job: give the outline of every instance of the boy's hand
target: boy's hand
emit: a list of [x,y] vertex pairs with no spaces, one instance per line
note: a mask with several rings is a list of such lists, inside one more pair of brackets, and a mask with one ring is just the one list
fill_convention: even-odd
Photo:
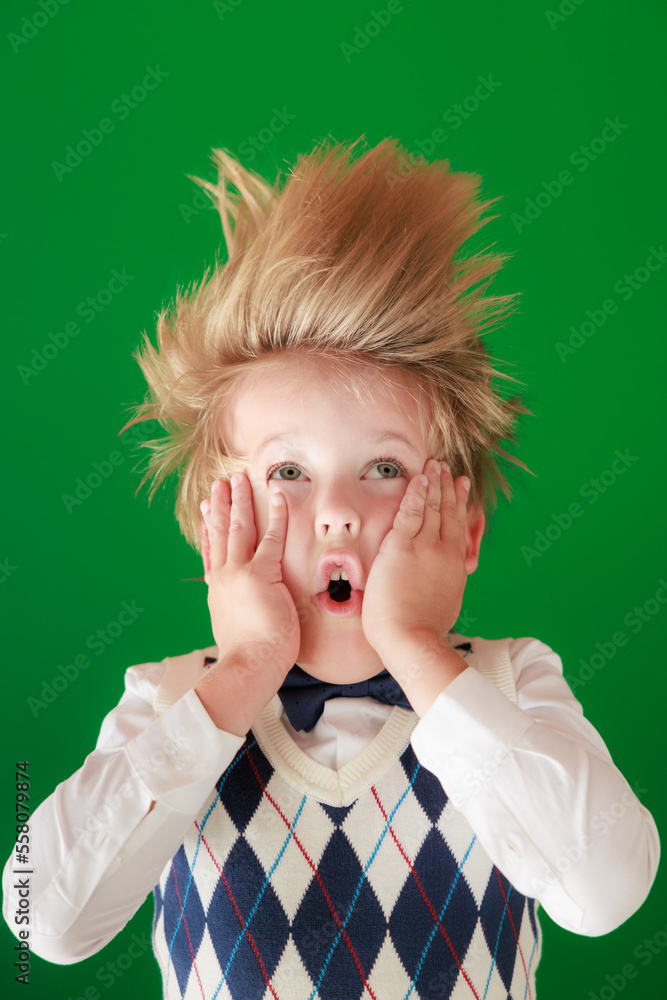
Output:
[[391,672],[391,651],[433,637],[438,640],[452,628],[460,614],[467,577],[465,564],[466,546],[466,506],[469,493],[463,476],[453,481],[450,471],[437,461],[428,459],[423,469],[428,478],[428,486],[421,485],[420,476],[415,476],[409,483],[391,529],[384,537],[370,571],[362,603],[362,626],[367,639]]
[[[299,619],[294,602],[282,579],[282,561],[287,530],[288,510],[286,501],[281,494],[277,506],[270,505],[267,531],[257,547],[251,483],[243,473],[232,488],[222,479],[213,484],[211,499],[203,501],[201,506],[205,527],[204,549],[211,551],[207,561],[209,589],[208,600],[213,634],[220,656],[217,667],[208,673],[203,689],[209,698],[215,690],[215,678],[232,664],[235,671],[243,676],[243,682],[233,687],[245,704],[230,706],[251,721],[277,691],[297,658],[300,645]],[[230,685],[219,675],[220,698],[228,697]]]

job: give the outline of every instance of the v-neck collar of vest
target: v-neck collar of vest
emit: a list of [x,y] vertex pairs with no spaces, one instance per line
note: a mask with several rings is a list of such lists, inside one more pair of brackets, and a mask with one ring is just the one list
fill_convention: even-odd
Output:
[[380,731],[363,750],[339,770],[334,770],[314,760],[296,744],[276,715],[272,703],[268,703],[255,721],[252,730],[262,751],[276,771],[285,781],[301,793],[305,793],[319,801],[332,806],[348,806],[381,778],[400,757],[409,744],[412,733],[419,720],[418,716],[412,711],[396,706]]

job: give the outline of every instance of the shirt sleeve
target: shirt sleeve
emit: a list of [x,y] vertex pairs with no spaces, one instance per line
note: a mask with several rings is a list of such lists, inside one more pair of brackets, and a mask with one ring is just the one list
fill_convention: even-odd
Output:
[[630,917],[646,899],[657,870],[661,847],[655,822],[614,763],[597,730],[583,717],[583,710],[565,681],[560,657],[537,638],[512,639],[509,651],[516,683],[517,705],[508,699],[471,665],[445,689],[415,728],[411,742],[420,762],[437,776],[454,806],[465,815],[491,859],[522,894],[537,898],[548,914],[559,925],[578,934],[596,936],[610,932]]
[[[80,961],[99,951],[124,927],[159,880],[163,868],[180,847],[187,830],[210,795],[217,780],[244,742],[243,738],[218,730],[193,689],[157,718],[152,703],[165,669],[165,661],[130,668],[125,674],[125,691],[118,705],[104,718],[97,744],[80,769],[56,788],[31,816],[32,905],[31,950],[48,961],[64,964]],[[11,918],[19,899],[14,894],[13,854],[6,864],[3,877],[3,914],[11,929],[17,931]]]

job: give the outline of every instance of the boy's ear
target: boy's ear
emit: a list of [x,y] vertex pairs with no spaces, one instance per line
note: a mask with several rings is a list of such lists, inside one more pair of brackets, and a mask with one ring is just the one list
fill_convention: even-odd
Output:
[[485,515],[483,509],[474,507],[470,507],[467,512],[465,532],[466,534],[466,551],[465,564],[467,573],[470,574],[474,572],[478,566],[479,554],[485,523]]

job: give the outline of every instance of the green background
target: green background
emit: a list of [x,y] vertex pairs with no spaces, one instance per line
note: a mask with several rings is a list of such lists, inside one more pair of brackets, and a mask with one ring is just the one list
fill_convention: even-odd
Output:
[[[665,203],[664,3],[599,2],[544,4],[408,0],[367,43],[359,33],[387,3],[357,3],[188,2],[45,3],[50,17],[32,0],[3,4],[4,171],[0,250],[4,280],[2,393],[5,479],[0,597],[5,623],[2,784],[7,801],[1,857],[12,850],[14,760],[30,760],[34,805],[79,766],[94,744],[102,718],[121,696],[124,668],[212,643],[204,584],[185,581],[201,573],[200,560],[180,536],[166,492],[149,507],[135,468],[143,460],[134,440],[117,436],[130,406],[144,397],[140,370],[131,356],[160,307],[212,263],[221,237],[218,217],[186,175],[211,176],[209,149],[223,145],[269,177],[329,133],[339,140],[397,138],[412,151],[484,175],[483,194],[503,197],[483,236],[514,255],[494,286],[500,292],[521,292],[520,310],[487,343],[525,385],[524,396],[534,415],[521,420],[519,454],[536,475],[510,471],[516,499],[500,503],[463,601],[468,633],[487,637],[536,636],[558,651],[587,716],[600,731],[618,765],[664,830],[664,724],[667,567],[664,539],[664,268],[640,270],[667,235]],[[610,997],[609,980],[631,961],[639,974],[622,989],[624,999],[664,997],[667,947],[642,966],[633,949],[667,928],[663,870],[645,906],[614,933],[593,940],[562,931],[541,910],[545,949],[538,975],[539,999]],[[33,959],[29,994],[13,982],[12,934],[2,923],[2,995],[66,1000],[97,984],[101,997],[158,997],[161,982],[150,951],[106,986],[96,973],[125,954],[132,935],[150,929],[151,901],[100,954],[68,968]],[[29,702],[109,624],[133,600],[142,611],[53,702],[35,714]],[[63,498],[116,450],[123,459],[87,499],[68,511]],[[133,279],[88,323],[77,309],[124,269]],[[105,117],[114,127],[71,171],[53,167]],[[617,308],[563,361],[556,348],[611,298]],[[121,115],[117,102],[141,84],[148,67],[159,68],[165,78]],[[37,370],[42,349],[73,320],[81,332]],[[576,501],[583,513],[559,534],[554,521]],[[598,142],[608,118],[625,126],[609,144]],[[565,169],[573,179],[558,195],[545,194]],[[527,551],[551,524],[550,540],[539,555]],[[631,457],[622,474],[610,472],[617,450]],[[607,652],[597,669],[583,670],[600,643]],[[492,93],[475,101],[479,78],[492,79]],[[532,221],[526,221],[527,202],[541,194]],[[288,121],[278,130],[269,126],[278,109]],[[628,640],[621,649],[611,639],[621,630]]]

